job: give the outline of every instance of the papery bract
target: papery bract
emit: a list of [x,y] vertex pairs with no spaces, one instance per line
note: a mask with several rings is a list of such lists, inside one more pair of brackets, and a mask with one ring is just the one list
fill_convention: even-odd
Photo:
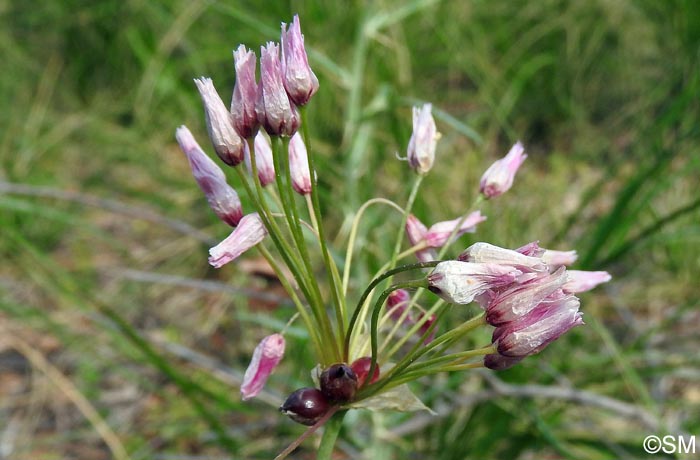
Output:
[[[264,187],[275,181],[275,173],[273,157],[271,146],[266,134],[259,131],[255,137],[254,143],[256,166],[258,173],[258,177],[262,186]],[[245,163],[250,174],[252,174],[252,167],[249,149],[246,149]]]
[[228,185],[225,175],[219,166],[205,154],[187,127],[182,126],[176,129],[176,137],[181,149],[186,155],[192,171],[193,176],[206,197],[208,203],[217,216],[226,223],[234,227],[238,224],[242,217],[242,209],[240,200],[234,189]]
[[257,213],[253,213],[245,216],[241,219],[238,226],[229,236],[216,246],[209,250],[209,262],[214,268],[219,268],[235,259],[248,250],[262,241],[267,234],[267,231],[262,221]]
[[472,302],[474,298],[488,290],[509,284],[516,280],[522,273],[515,268],[503,265],[482,263],[475,263],[456,261],[446,261],[438,264],[432,272],[427,277],[430,290],[448,302],[460,304],[467,304]]
[[247,50],[244,45],[240,45],[234,53],[234,62],[236,73],[236,80],[233,92],[230,111],[234,128],[235,128],[239,135],[247,139],[253,136],[257,131],[259,125],[255,108],[256,104],[258,90],[258,86],[255,79],[256,65],[256,57],[254,52]]
[[300,117],[296,107],[287,94],[283,84],[279,54],[279,46],[273,42],[269,42],[266,47],[261,47],[261,76],[255,108],[258,122],[272,136],[292,136],[297,130],[300,124]]
[[432,108],[432,104],[424,104],[421,108],[413,107],[413,132],[408,144],[407,153],[409,164],[418,174],[425,174],[431,169],[434,162],[436,146],[440,137],[431,113]]
[[564,292],[577,293],[588,291],[600,284],[605,283],[611,280],[611,275],[605,271],[587,271],[569,270],[568,272],[570,280],[563,286]]
[[249,365],[244,375],[243,382],[240,389],[243,401],[249,399],[258,395],[272,372],[282,359],[285,349],[285,338],[280,334],[273,334],[264,338],[256,347]]
[[287,30],[286,24],[282,24],[281,40],[282,54],[282,69],[284,86],[291,100],[297,105],[301,106],[306,104],[319,88],[319,83],[317,78],[309,66],[306,51],[304,45],[304,38],[301,32],[298,14],[295,15],[292,22]]
[[481,179],[480,184],[480,192],[487,198],[492,198],[502,194],[511,188],[516,173],[524,161],[528,157],[524,152],[524,146],[518,141],[511,149],[505,157],[495,162],[486,170]]

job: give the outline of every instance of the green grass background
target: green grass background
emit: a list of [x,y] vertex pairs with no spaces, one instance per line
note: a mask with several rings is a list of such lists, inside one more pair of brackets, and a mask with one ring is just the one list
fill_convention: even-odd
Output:
[[[606,269],[614,275],[613,282],[581,297],[586,322],[543,352],[507,372],[442,375],[416,383],[414,390],[441,415],[355,412],[346,418],[337,458],[457,459],[514,458],[620,459],[645,457],[640,443],[646,434],[700,434],[699,310],[700,226],[698,183],[700,176],[700,4],[694,1],[369,1],[323,2],[189,1],[7,1],[0,2],[0,101],[0,357],[0,430],[8,459],[113,458],[96,420],[104,420],[123,449],[122,459],[270,458],[303,431],[277,413],[273,404],[293,389],[310,384],[305,332],[291,328],[286,360],[270,381],[263,400],[240,403],[237,382],[258,339],[282,326],[292,313],[274,283],[250,275],[252,259],[216,271],[207,266],[206,249],[228,233],[206,205],[174,140],[174,127],[186,123],[206,146],[202,108],[192,78],[210,75],[226,101],[235,81],[231,51],[241,42],[257,51],[264,41],[278,40],[279,24],[299,12],[310,59],[322,86],[308,108],[326,223],[341,250],[354,210],[368,198],[382,196],[404,202],[413,173],[395,155],[403,155],[411,132],[410,106],[431,101],[442,137],[435,166],[424,182],[415,212],[427,223],[456,217],[475,199],[481,172],[520,138],[530,154],[511,191],[482,207],[489,219],[461,244],[480,239],[511,248],[536,239],[545,247],[579,250],[578,269]],[[374,209],[363,224],[352,284],[359,289],[389,256],[399,219]],[[91,420],[74,402],[81,396],[97,412]],[[314,440],[306,442],[294,458],[313,458]],[[554,394],[570,387],[575,394]]]

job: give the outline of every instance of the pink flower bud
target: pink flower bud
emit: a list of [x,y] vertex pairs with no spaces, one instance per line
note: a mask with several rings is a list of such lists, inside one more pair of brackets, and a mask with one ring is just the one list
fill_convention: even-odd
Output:
[[231,166],[236,166],[243,160],[245,140],[236,132],[233,126],[231,116],[215,89],[212,80],[209,78],[202,77],[194,80],[199,91],[204,105],[205,111],[206,124],[210,139],[216,153],[223,162]]
[[500,195],[510,189],[513,183],[514,177],[517,171],[527,157],[524,153],[524,146],[518,141],[511,149],[505,157],[493,163],[482,176],[480,184],[480,192],[487,198],[492,198]]
[[[418,333],[421,337],[425,334],[435,322],[437,318],[435,314],[431,314],[420,327]],[[424,339],[424,344],[429,344],[434,339],[436,330],[435,329]],[[415,322],[418,323],[423,320],[426,315],[426,313],[421,312]]]
[[[438,248],[444,245],[462,218],[458,218],[453,220],[440,222],[431,226],[424,235],[424,239],[429,247]],[[480,211],[475,211],[470,214],[464,219],[457,232],[456,237],[460,236],[465,233],[474,233],[476,230],[476,225],[486,220],[486,217],[481,215]]]
[[550,267],[550,268],[564,265],[565,266],[569,266],[573,264],[578,258],[576,250],[567,251],[563,251],[549,250],[547,249],[541,257]]
[[[409,241],[412,246],[424,243],[425,236],[428,231],[427,227],[416,217],[411,213],[407,218],[405,229],[406,234]],[[436,260],[438,256],[435,250],[427,248],[426,249],[420,250],[415,253],[418,260],[422,262],[426,262]]]
[[[399,289],[390,293],[387,299],[387,311],[392,319],[395,321],[399,321],[403,315],[410,302],[410,296],[409,292],[403,289]],[[404,323],[410,323],[411,319],[410,315],[406,315],[404,319]]]
[[457,261],[446,261],[438,264],[428,276],[429,289],[434,293],[450,303],[465,304],[471,303],[475,297],[482,294],[488,290],[504,286],[513,282],[523,273],[510,266],[496,264],[463,262]]
[[182,150],[187,157],[194,177],[199,186],[204,193],[211,208],[221,220],[234,227],[238,224],[242,217],[242,209],[240,200],[235,190],[227,184],[225,174],[202,150],[187,127],[181,126],[176,131],[176,138]]
[[257,346],[254,351],[252,359],[244,375],[244,378],[240,390],[243,400],[247,400],[259,394],[270,375],[282,359],[285,349],[285,338],[280,334],[273,334],[264,338]]
[[585,271],[569,270],[568,272],[570,280],[563,286],[563,291],[571,293],[578,293],[588,291],[594,288],[598,285],[610,281],[612,277],[607,271]]
[[524,271],[547,271],[547,266],[540,258],[523,255],[519,252],[512,250],[503,248],[483,242],[477,242],[466,249],[463,253],[458,256],[458,260],[467,262],[480,263],[488,263],[510,265]]
[[559,291],[568,279],[565,268],[561,268],[553,274],[543,273],[533,279],[521,284],[515,283],[495,293],[486,308],[487,316],[487,322],[492,325],[498,326],[525,316],[547,297]]
[[296,133],[291,137],[288,148],[290,173],[291,176],[293,189],[299,194],[304,195],[311,193],[312,188],[311,179],[308,162],[307,150],[300,134]]
[[440,137],[431,113],[432,108],[431,104],[424,104],[422,108],[413,107],[413,132],[407,150],[409,164],[418,174],[426,174],[432,167],[435,156],[436,144]]
[[258,86],[255,80],[256,64],[256,57],[254,52],[247,50],[244,45],[240,45],[234,53],[234,62],[236,73],[236,79],[231,104],[231,113],[233,125],[238,133],[246,139],[252,137],[256,132],[259,126],[255,107],[257,96]]
[[[256,166],[258,172],[258,176],[262,186],[264,187],[275,181],[275,171],[273,161],[273,156],[270,142],[266,135],[259,131],[256,136],[254,143]],[[246,149],[245,163],[250,174],[252,174],[252,168],[250,156],[250,152]]]
[[263,240],[267,233],[262,221],[257,213],[253,213],[245,216],[241,219],[239,225],[229,236],[216,246],[209,250],[209,262],[214,268],[219,268],[235,259],[245,252],[259,243]]
[[286,24],[282,24],[281,40],[282,50],[282,71],[284,78],[284,86],[290,98],[296,105],[301,106],[306,104],[319,88],[319,83],[317,78],[309,66],[306,52],[304,46],[304,37],[301,33],[298,15],[295,15],[292,23],[286,30]]
[[579,311],[580,302],[575,296],[565,296],[554,302],[546,302],[538,306],[521,318],[498,327],[494,331],[492,338],[493,343],[497,343],[499,353],[504,356],[514,358],[522,358],[539,352],[556,339],[575,326],[583,324],[582,315]]
[[255,108],[258,121],[270,135],[281,136],[292,136],[298,129],[300,122],[300,117],[296,107],[287,94],[283,84],[281,66],[279,58],[279,45],[269,41],[266,47],[261,47],[261,76]]

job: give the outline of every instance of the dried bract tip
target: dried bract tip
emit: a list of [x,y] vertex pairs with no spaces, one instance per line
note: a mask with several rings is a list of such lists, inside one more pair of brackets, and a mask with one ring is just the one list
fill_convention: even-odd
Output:
[[487,198],[492,198],[501,195],[511,188],[516,173],[524,161],[528,157],[524,152],[524,148],[521,142],[517,142],[511,149],[505,157],[493,163],[482,176],[480,184],[480,192]]
[[264,338],[256,347],[249,365],[244,375],[243,382],[240,389],[243,401],[249,399],[258,395],[262,389],[270,375],[281,360],[284,354],[285,348],[285,338],[280,334],[273,334]]
[[304,45],[304,37],[301,33],[300,25],[298,15],[295,15],[292,22],[287,30],[286,24],[282,24],[281,38],[282,52],[282,71],[284,78],[284,86],[290,98],[296,105],[301,106],[305,105],[316,92],[320,86],[317,78],[309,66],[306,51]]
[[245,145],[245,141],[234,128],[230,113],[219,96],[210,78],[202,78],[194,80],[199,91],[204,105],[207,130],[211,141],[215,151],[221,160],[225,163],[231,166],[235,166],[243,161]]

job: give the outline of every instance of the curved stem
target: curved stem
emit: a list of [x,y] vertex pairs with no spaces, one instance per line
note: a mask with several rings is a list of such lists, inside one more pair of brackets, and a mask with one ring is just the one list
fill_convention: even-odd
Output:
[[335,444],[342,426],[344,416],[347,412],[347,410],[338,410],[330,419],[326,424],[319,448],[317,458],[317,460],[331,460]]
[[403,238],[408,217],[411,212],[414,202],[423,179],[424,175],[419,174],[415,180],[405,207],[403,213],[402,222],[399,228],[394,249],[392,255],[390,266],[394,266],[397,260],[397,257],[400,251],[403,240]]

